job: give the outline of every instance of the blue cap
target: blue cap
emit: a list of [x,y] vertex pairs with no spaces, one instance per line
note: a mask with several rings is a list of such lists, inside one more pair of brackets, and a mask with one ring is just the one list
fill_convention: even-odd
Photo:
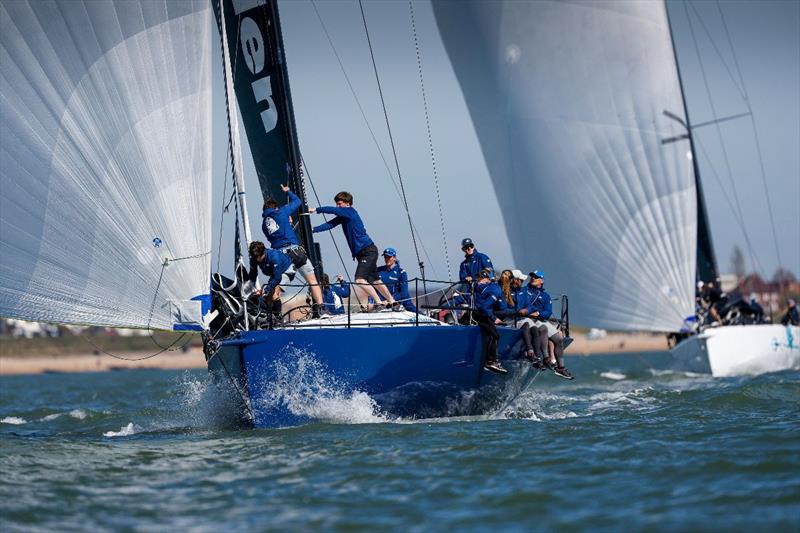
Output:
[[384,250],[382,254],[383,256],[396,257],[397,253],[395,249],[391,247],[389,247]]
[[539,278],[543,279],[545,276],[545,272],[540,270],[536,270],[529,273],[529,275],[533,278]]
[[469,238],[464,238],[461,243],[461,245],[462,249],[469,246],[475,247],[473,241]]

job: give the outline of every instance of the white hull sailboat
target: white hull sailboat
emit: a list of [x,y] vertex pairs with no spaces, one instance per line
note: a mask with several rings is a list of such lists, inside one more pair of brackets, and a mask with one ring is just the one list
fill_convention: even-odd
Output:
[[709,373],[715,377],[726,377],[742,375],[752,375],[800,368],[800,330],[797,326],[769,324],[740,325],[709,328],[698,334],[687,338],[674,347],[671,352],[677,367],[692,372]]

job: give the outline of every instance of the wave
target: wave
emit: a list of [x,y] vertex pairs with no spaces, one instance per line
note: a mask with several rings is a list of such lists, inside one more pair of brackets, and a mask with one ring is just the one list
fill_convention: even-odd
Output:
[[134,435],[137,431],[133,423],[131,422],[125,426],[121,427],[119,431],[116,432],[112,431],[108,431],[102,434],[105,437],[111,438],[115,437],[128,436]]
[[291,348],[282,360],[274,362],[271,381],[260,384],[260,409],[285,408],[293,415],[330,423],[361,424],[390,422],[390,420],[380,409],[377,402],[367,393],[348,386],[331,374],[325,366],[306,350]]
[[605,371],[607,372],[602,372],[601,371],[600,376],[611,380],[617,381],[626,379],[627,377],[626,375],[621,373],[610,371]]
[[27,420],[20,417],[10,416],[2,419],[0,419],[0,423],[8,424],[13,425],[19,425],[26,424]]

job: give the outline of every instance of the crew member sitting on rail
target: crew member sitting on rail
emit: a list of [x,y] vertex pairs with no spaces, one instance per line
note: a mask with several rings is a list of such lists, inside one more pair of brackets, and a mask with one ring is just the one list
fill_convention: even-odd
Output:
[[289,284],[294,273],[291,259],[285,254],[273,249],[267,249],[261,241],[252,241],[249,246],[250,267],[247,279],[252,283],[256,283],[259,268],[266,275],[270,276],[268,283],[254,294],[263,296],[268,309],[277,316],[281,317],[280,283]]
[[350,287],[344,283],[342,276],[337,276],[335,284],[331,284],[329,278],[328,274],[322,274],[322,285],[323,299],[326,311],[331,314],[342,314],[346,311],[341,299],[350,297]]
[[[502,290],[491,278],[493,272],[489,269],[483,269],[477,274],[478,280],[474,287],[474,308],[469,314],[481,330],[484,346],[484,357],[483,368],[492,372],[503,374],[507,373],[498,360],[498,344],[500,336],[496,327],[496,323],[502,323],[495,313],[506,311],[508,307],[503,297]],[[460,293],[454,300],[455,305],[469,304],[469,299]]]
[[334,198],[336,206],[324,206],[314,209],[310,209],[310,213],[330,214],[337,215],[331,220],[312,229],[314,233],[328,231],[341,224],[347,242],[353,257],[358,263],[355,274],[355,292],[357,300],[363,305],[368,305],[368,298],[372,298],[374,302],[380,302],[378,291],[392,307],[396,301],[380,280],[377,269],[378,250],[369,236],[357,211],[352,207],[353,197],[349,192],[341,191]]
[[271,247],[286,254],[291,259],[295,269],[310,287],[313,301],[312,316],[318,317],[323,303],[322,292],[317,282],[313,266],[308,258],[306,250],[301,246],[292,226],[290,218],[302,205],[300,198],[291,191],[287,185],[281,185],[281,189],[288,194],[290,202],[282,207],[278,207],[278,203],[273,199],[266,200],[262,214],[262,230],[270,243]]
[[[525,357],[531,361],[538,368],[543,368],[544,355],[541,351],[539,340],[539,328],[533,326],[533,320],[528,317],[528,291],[521,287],[526,277],[520,270],[516,269],[502,272],[500,285],[503,289],[504,297],[512,308],[503,321],[508,326],[520,329],[525,347]],[[546,340],[546,328],[541,325],[542,334]],[[503,285],[507,283],[508,289]],[[539,354],[535,351],[539,349]],[[503,280],[507,277],[508,281]]]
[[[573,379],[572,374],[564,367],[563,358],[563,336],[554,323],[549,320],[552,314],[551,296],[544,290],[544,271],[535,270],[529,274],[530,278],[528,289],[529,298],[528,307],[529,315],[534,321],[534,327],[545,326],[547,331],[546,335],[553,344],[553,354],[549,356],[545,363],[552,368],[556,374],[567,379]],[[549,346],[542,351],[547,355]]]
[[471,283],[477,281],[479,273],[484,269],[488,269],[492,280],[495,276],[493,266],[491,260],[487,255],[477,251],[473,242],[470,238],[464,238],[461,243],[465,258],[460,265],[459,276],[460,282]]
[[378,272],[382,281],[394,298],[396,302],[399,302],[406,310],[416,313],[417,309],[409,293],[408,276],[405,270],[401,267],[397,257],[397,253],[394,248],[388,247],[382,253],[385,265],[378,267]]

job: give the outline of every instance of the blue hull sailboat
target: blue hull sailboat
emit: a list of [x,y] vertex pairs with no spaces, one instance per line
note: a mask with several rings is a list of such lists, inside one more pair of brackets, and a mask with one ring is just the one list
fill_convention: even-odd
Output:
[[[396,312],[384,318],[396,322],[395,326],[353,326],[349,328],[333,324],[308,324],[299,330],[292,328],[243,332],[234,339],[223,340],[208,363],[210,369],[222,376],[233,377],[255,427],[289,426],[307,422],[309,417],[304,404],[295,405],[279,388],[287,386],[280,372],[298,375],[297,360],[308,356],[341,389],[366,393],[375,401],[377,411],[390,416],[425,418],[495,412],[512,399],[529,384],[537,372],[528,361],[517,357],[521,347],[519,329],[500,328],[499,356],[510,374],[502,376],[485,371],[482,363],[483,349],[481,335],[477,327],[444,325],[430,320],[416,324],[412,313]],[[352,318],[354,322],[374,315],[357,315]]]

